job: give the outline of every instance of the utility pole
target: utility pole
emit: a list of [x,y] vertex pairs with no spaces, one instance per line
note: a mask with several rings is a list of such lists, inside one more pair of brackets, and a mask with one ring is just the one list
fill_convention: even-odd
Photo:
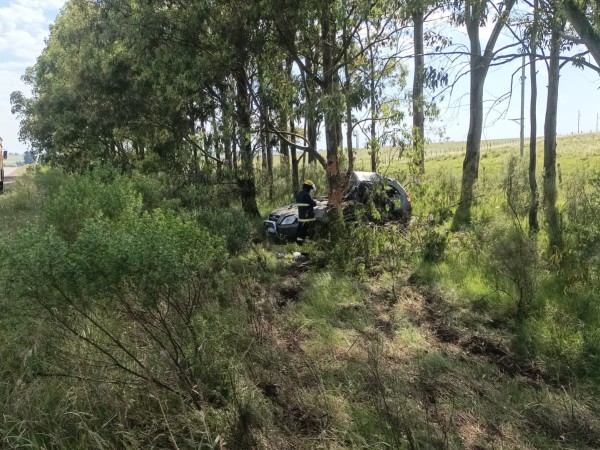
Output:
[[525,131],[524,122],[525,98],[525,79],[526,81],[525,72],[525,54],[523,54],[522,58],[521,83],[521,104],[520,127],[520,157],[523,158],[524,154],[524,129]]
[[580,110],[578,110],[578,134],[580,134],[580,122],[581,114]]
[[598,120],[599,114],[597,113],[596,128],[596,132],[597,134],[599,130],[598,129]]

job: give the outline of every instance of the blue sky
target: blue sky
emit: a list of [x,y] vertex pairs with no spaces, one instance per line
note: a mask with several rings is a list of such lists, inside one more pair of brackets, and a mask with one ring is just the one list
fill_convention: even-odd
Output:
[[27,92],[26,86],[19,80],[27,67],[35,63],[36,58],[41,52],[44,46],[44,40],[48,34],[50,24],[54,19],[66,0],[0,0],[0,135],[3,139],[4,148],[10,152],[16,152],[21,153],[27,149],[24,144],[18,142],[18,120],[10,113],[10,93],[16,90]]
[[[20,79],[26,68],[34,63],[44,46],[44,40],[48,35],[49,27],[66,0],[0,0],[0,135],[4,140],[4,147],[11,152],[21,153],[27,149],[25,144],[18,141],[18,121],[10,112],[10,92],[17,90],[29,92]],[[581,132],[596,131],[597,116],[600,112],[600,76],[593,71],[576,69],[567,66],[562,70],[559,101],[558,134],[567,134],[577,132],[579,119]],[[469,119],[468,98],[465,94],[468,86],[468,75],[455,86],[452,96],[446,95],[440,106],[444,112],[434,126],[444,128],[445,134],[450,140],[463,141],[466,137]],[[517,74],[514,79],[512,101],[495,104],[486,116],[483,139],[519,137],[519,125],[511,120],[520,117],[520,87]],[[510,79],[512,72],[518,69],[520,62],[516,62],[491,70],[486,81],[485,96],[487,106],[493,105],[495,100],[510,90]],[[546,71],[544,65],[539,63],[538,90],[538,134],[542,133],[545,104]],[[528,135],[528,103],[525,117],[526,135]],[[460,40],[461,31],[457,30],[455,39]],[[529,85],[526,91],[527,102],[529,97]],[[486,30],[482,30],[482,36],[486,36]]]
[[[582,70],[566,64],[561,70],[557,125],[558,135],[576,133],[578,129],[578,117],[580,132],[596,131],[597,114],[600,113],[600,75],[589,69]],[[485,122],[482,139],[493,139],[519,136],[519,124],[512,120],[520,117],[521,98],[520,72],[521,58],[506,65],[490,69],[484,88],[485,114]],[[452,98],[445,104],[450,107],[443,116],[447,134],[452,140],[465,140],[469,121],[468,97],[464,95],[468,88],[468,76],[466,76],[455,89]],[[542,136],[546,104],[547,70],[544,62],[537,62],[538,75],[537,80],[538,91],[537,108],[537,135]],[[526,67],[525,98],[525,136],[529,135],[529,118],[530,82],[529,67]],[[495,103],[495,101],[509,92],[511,88],[511,77],[514,72],[519,72],[512,78],[512,98]]]

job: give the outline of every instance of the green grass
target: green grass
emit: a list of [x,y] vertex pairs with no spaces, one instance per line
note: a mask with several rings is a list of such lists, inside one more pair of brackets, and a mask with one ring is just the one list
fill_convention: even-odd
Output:
[[[598,151],[597,143],[600,138],[599,134],[593,133],[569,136],[558,136],[557,141],[557,161],[560,165],[564,175],[571,175],[579,166],[579,162],[589,163],[589,168],[598,167],[600,163],[600,151]],[[461,172],[465,149],[465,142],[448,142],[446,143],[431,143],[426,145],[426,171],[435,173],[441,169],[454,173]],[[503,139],[501,140],[482,141],[480,170],[497,173],[508,155],[519,155],[519,139]],[[392,174],[408,170],[408,163],[406,158],[398,158],[398,151],[386,146],[380,150],[380,159],[379,170]],[[359,149],[356,153],[355,166],[357,170],[370,170],[370,157],[368,149]],[[539,138],[537,142],[538,173],[543,166],[543,139]],[[529,151],[529,139],[525,143],[524,157],[528,159]]]
[[[597,305],[598,262],[593,251],[597,234],[595,202],[576,195],[584,190],[596,199],[589,176],[599,169],[594,134],[559,138],[561,208],[569,250],[563,256],[569,267],[546,255],[544,230],[537,238],[536,259],[524,258],[528,236],[508,212],[503,185],[511,153],[518,151],[518,142],[495,142],[482,155],[473,225],[457,233],[448,231],[459,187],[462,159],[460,143],[432,145],[424,178],[403,180],[413,195],[415,219],[407,229],[342,227],[338,237],[321,236],[303,249],[312,255],[308,261],[292,258],[296,245],[267,243],[236,209],[218,214],[206,209],[195,215],[177,208],[178,202],[146,198],[138,217],[148,217],[158,204],[202,226],[216,245],[227,237],[235,245],[221,248],[213,263],[179,284],[166,286],[166,276],[182,254],[189,263],[203,250],[199,242],[173,253],[167,237],[175,225],[156,233],[143,227],[150,243],[121,229],[116,253],[103,246],[113,239],[107,234],[120,215],[81,219],[88,241],[79,241],[82,251],[70,265],[65,259],[73,243],[59,244],[55,235],[48,249],[30,231],[30,242],[3,235],[0,249],[0,345],[0,448],[160,448],[355,449],[426,448],[583,449],[600,448],[599,372],[600,368],[600,310]],[[53,218],[55,230],[74,204],[59,196],[66,177],[56,171],[24,178],[0,199],[0,213],[18,228]],[[132,368],[139,368],[116,344],[76,313],[83,307],[155,375],[175,392],[115,368],[112,360],[81,338],[96,339]],[[98,297],[77,284],[77,276],[95,277],[107,257],[115,257],[114,278],[133,261],[145,270],[128,270],[120,285],[107,286]],[[525,269],[533,280],[533,299],[517,317],[518,282],[512,267]],[[39,287],[63,281],[73,295],[84,293],[80,301],[62,309],[55,291]],[[122,180],[102,187],[112,193],[120,186],[155,186],[156,180]],[[26,263],[34,250],[54,257],[28,271]],[[83,205],[99,203],[103,197],[75,186]],[[391,161],[389,173],[409,174],[405,161]],[[172,313],[192,310],[192,321],[179,321]],[[567,196],[581,207],[575,214],[564,207]],[[160,282],[146,276],[158,267],[166,275]],[[27,301],[36,291],[50,308]],[[265,210],[278,203],[263,196],[259,199]],[[163,323],[170,323],[171,338],[162,340]],[[512,175],[527,187],[520,165]],[[181,348],[176,359],[168,359],[172,344]],[[72,325],[80,334],[67,333],[60,323]],[[168,267],[160,266],[161,256],[175,259]],[[9,259],[20,266],[18,272],[2,263]],[[425,221],[430,211],[436,213],[434,226]],[[158,249],[150,259],[141,250]],[[278,187],[288,189],[286,180],[278,179]],[[91,240],[95,229],[103,242]],[[539,152],[538,171],[544,166]]]
[[12,154],[8,154],[8,158],[4,161],[5,167],[16,167],[19,162],[23,163],[23,155],[18,154],[14,154],[10,153]]

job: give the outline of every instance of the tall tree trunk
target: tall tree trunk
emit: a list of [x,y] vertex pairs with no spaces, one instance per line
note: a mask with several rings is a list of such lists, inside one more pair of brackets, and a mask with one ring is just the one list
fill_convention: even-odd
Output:
[[[351,75],[349,66],[350,62],[348,56],[348,46],[344,45],[343,57],[344,61],[344,73],[345,79],[344,84],[346,124],[346,134],[348,165],[348,173],[354,170],[354,157],[352,137],[353,127],[351,96]],[[343,39],[346,39],[347,33],[346,25],[344,23],[344,28]]]
[[[306,93],[308,110],[305,117],[306,131],[306,136],[308,140],[308,162],[311,163],[316,161],[315,155],[317,152],[317,138],[318,140],[317,131],[318,126],[317,119],[317,113],[314,101],[314,97],[313,93],[316,87],[313,78],[311,76],[306,82],[306,89],[311,91]],[[306,69],[307,72],[313,72],[313,64],[312,60],[309,56],[305,61]]]
[[223,142],[225,161],[226,165],[231,172],[233,170],[233,166],[232,143],[233,139],[229,114],[225,111],[223,111],[223,129],[222,133],[223,137]]
[[[205,119],[202,119],[200,128],[202,136],[202,144],[204,152],[203,151],[204,157],[204,163],[205,167],[210,164],[210,160],[208,156],[209,151],[209,144],[208,135],[206,129]],[[193,175],[195,180],[198,181],[199,177],[200,161],[198,157],[197,149],[194,146],[194,166]]]
[[[290,154],[292,173],[292,189],[294,193],[298,192],[300,187],[299,180],[299,161],[297,157],[296,151],[296,147],[292,145],[290,148]],[[291,135],[290,141],[295,144],[295,132],[296,134],[295,125],[293,119],[289,122],[289,127]]]
[[238,128],[234,122],[232,125],[232,143],[231,147],[232,153],[232,163],[233,169],[236,173],[238,170],[239,165],[238,162],[238,138],[237,140],[238,132]]
[[[369,46],[369,64],[370,104],[370,138],[368,146],[370,150],[371,171],[376,172],[377,168],[379,148],[379,143],[377,139],[376,129],[376,125],[378,114],[378,109],[376,93],[375,53],[374,55],[373,46]],[[366,27],[368,41],[371,42],[370,27],[368,21]]]
[[539,229],[538,217],[539,197],[536,175],[537,155],[537,74],[536,70],[537,36],[537,29],[539,21],[538,10],[538,0],[534,0],[534,20],[532,30],[529,61],[530,65],[530,86],[531,90],[530,99],[530,133],[529,156],[529,168],[528,173],[529,177],[530,197],[529,214],[528,216],[530,233],[537,233]]
[[[350,84],[347,78],[346,83],[346,137],[347,144],[348,168],[349,173],[354,170],[354,154],[352,138],[353,129],[352,108],[350,101],[349,94]],[[349,72],[346,64],[345,69],[346,73],[346,77],[349,77]]]
[[327,175],[329,187],[329,203],[335,206],[341,205],[343,195],[344,181],[341,173],[338,155],[338,151],[341,142],[339,112],[339,92],[335,90],[339,85],[335,64],[333,60],[333,49],[336,45],[336,34],[333,26],[332,13],[333,0],[323,0],[322,5],[321,29],[323,64],[323,89],[328,101],[333,106],[325,110],[325,132],[327,155]]
[[550,44],[550,57],[548,79],[548,89],[544,131],[544,172],[543,177],[545,213],[548,226],[549,243],[552,250],[562,250],[562,237],[558,212],[556,204],[557,197],[556,178],[556,136],[560,67],[560,48],[562,41],[561,36],[564,25],[564,21],[561,26],[557,26],[552,30]]
[[[286,177],[289,173],[290,165],[290,147],[286,139],[280,138],[280,160],[281,166],[284,172]],[[282,109],[279,114],[279,129],[286,132],[288,128],[288,116],[286,112]]]
[[[267,171],[267,152],[268,140],[269,136],[266,132],[262,131],[260,134],[261,148],[261,168],[264,173],[268,172]],[[260,126],[261,130],[265,130],[264,119],[261,118],[262,125]]]
[[596,64],[600,66],[600,33],[597,32],[592,22],[586,12],[586,2],[579,2],[576,0],[564,0],[565,13],[567,18],[580,37],[592,56],[596,62]]
[[269,136],[267,123],[269,118],[269,108],[265,100],[264,87],[265,82],[264,79],[264,71],[261,65],[258,68],[258,81],[259,85],[258,92],[258,100],[262,106],[260,110],[259,120],[260,124],[259,130],[261,155],[261,167],[263,174],[263,178],[267,174],[268,168],[267,148],[269,144]]
[[470,121],[466,144],[466,153],[463,163],[460,200],[453,221],[453,228],[457,228],[464,224],[469,223],[471,218],[471,209],[473,202],[473,192],[475,183],[478,177],[478,172],[480,157],[480,146],[483,123],[483,89],[487,68],[482,68],[478,63],[482,58],[472,55],[471,66],[470,101]]
[[516,0],[506,0],[501,16],[497,18],[483,53],[479,36],[480,26],[485,15],[485,1],[477,0],[467,0],[465,7],[465,23],[470,44],[470,120],[466,146],[466,152],[463,165],[460,200],[453,221],[452,229],[459,229],[462,225],[470,222],[471,216],[471,207],[473,203],[473,192],[475,183],[478,177],[480,154],[480,147],[483,124],[483,89],[488,70],[494,55],[494,47],[514,5]]
[[232,150],[232,140],[231,136],[227,135],[224,139],[224,150],[227,167],[231,170],[233,169]]
[[414,59],[413,96],[412,100],[413,112],[413,127],[412,131],[413,143],[413,148],[419,171],[422,175],[425,171],[424,118],[424,20],[424,14],[422,9],[416,9],[412,15],[414,30]]
[[[377,110],[375,104],[375,96],[373,92],[371,95],[371,112],[370,135],[370,144],[369,142],[370,150],[371,168],[372,172],[376,172],[377,168],[379,148],[379,142],[377,138],[376,131]],[[373,86],[375,81],[372,81]]]
[[260,216],[256,200],[256,188],[254,174],[254,161],[251,138],[251,126],[250,103],[247,78],[243,65],[239,64],[236,70],[235,77],[237,91],[236,100],[237,120],[239,128],[240,142],[240,155],[241,163],[238,171],[237,182],[240,191],[242,208],[246,214],[256,217]]
[[267,140],[266,156],[267,166],[268,188],[269,194],[269,199],[273,199],[274,195],[274,182],[273,159],[273,146],[271,141],[272,137],[270,133],[265,133],[267,137],[266,142]]
[[221,181],[223,177],[223,165],[222,160],[221,147],[222,139],[217,132],[218,127],[217,122],[216,114],[213,112],[211,123],[211,128],[213,135],[213,144],[215,152],[215,156],[218,161],[216,163],[216,173],[217,181]]
[[317,132],[317,122],[316,118],[314,114],[310,114],[306,119],[306,132],[307,138],[309,142],[308,144],[309,148],[307,151],[308,155],[308,162],[312,163],[316,161],[315,155],[318,151],[317,146],[318,133]]

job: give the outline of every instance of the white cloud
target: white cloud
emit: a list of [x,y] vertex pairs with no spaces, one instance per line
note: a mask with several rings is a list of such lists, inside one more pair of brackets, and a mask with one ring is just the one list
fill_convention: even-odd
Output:
[[11,151],[25,151],[24,145],[18,142],[18,119],[11,114],[10,95],[15,90],[29,92],[28,87],[20,80],[27,66],[33,65],[37,57],[44,48],[44,41],[49,33],[49,25],[53,22],[58,11],[65,4],[67,0],[9,0],[0,2],[0,81],[0,135],[4,140],[5,147]]

